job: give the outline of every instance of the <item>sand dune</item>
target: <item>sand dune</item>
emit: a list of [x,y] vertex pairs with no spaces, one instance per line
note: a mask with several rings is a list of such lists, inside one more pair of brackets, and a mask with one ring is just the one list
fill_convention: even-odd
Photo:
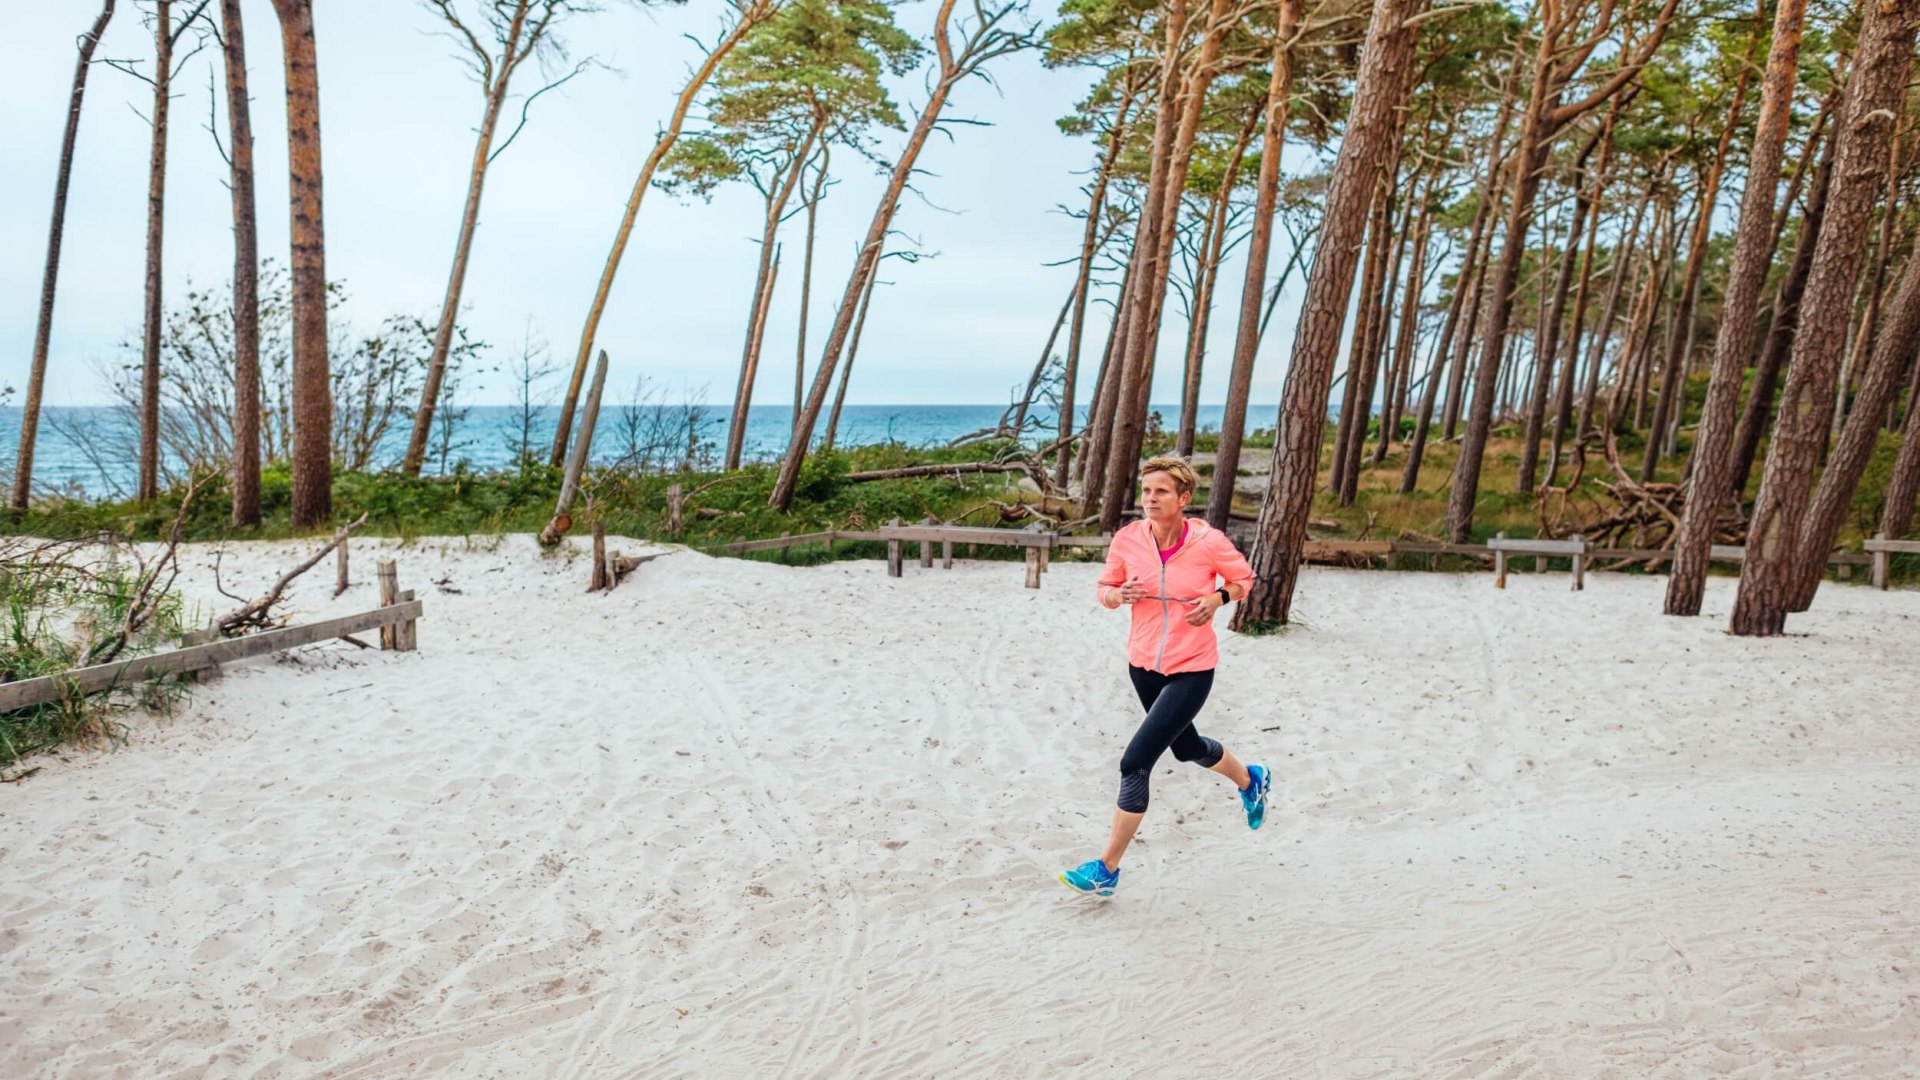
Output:
[[[1123,621],[1092,603],[1093,565],[1056,564],[1036,593],[1013,564],[965,564],[888,579],[875,561],[799,569],[671,552],[610,596],[585,595],[586,563],[510,539],[422,541],[398,550],[403,581],[428,601],[417,654],[365,652],[337,643],[230,668],[171,719],[142,719],[117,753],[70,752],[0,795],[0,1076],[650,1077],[1013,1077],[1036,1076],[1560,1077],[1920,1075],[1920,736],[1914,707],[1920,595],[1830,586],[1788,639],[1749,642],[1722,634],[1732,582],[1713,580],[1702,620],[1659,616],[1660,581],[1598,574],[1576,595],[1562,575],[1520,575],[1502,592],[1485,577],[1310,570],[1286,635],[1228,639],[1203,730],[1276,771],[1277,808],[1256,835],[1219,778],[1167,760],[1155,775],[1154,804],[1115,899],[1086,901],[1051,881],[1101,838],[1136,707],[1123,675]],[[221,564],[229,591],[257,592],[303,547],[236,545]],[[336,601],[319,580],[296,591],[301,619],[372,607],[372,543],[354,552],[365,580]],[[213,611],[212,550],[188,554],[188,588]]]

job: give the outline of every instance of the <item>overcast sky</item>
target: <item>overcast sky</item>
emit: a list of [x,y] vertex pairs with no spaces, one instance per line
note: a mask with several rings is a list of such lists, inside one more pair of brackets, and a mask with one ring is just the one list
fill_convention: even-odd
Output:
[[[1081,226],[1057,208],[1076,203],[1093,148],[1054,127],[1092,79],[1084,70],[1047,71],[1031,53],[1002,59],[992,69],[998,87],[974,80],[957,91],[947,115],[988,122],[931,142],[922,158],[924,200],[908,199],[895,224],[934,257],[907,266],[891,259],[873,303],[849,400],[877,404],[1001,402],[1030,369],[1072,282],[1072,265]],[[530,124],[490,173],[467,286],[465,324],[501,358],[531,328],[568,364],[630,187],[699,51],[687,35],[713,41],[726,9],[711,0],[696,1],[656,12],[619,5],[567,25],[565,39],[577,56],[592,55],[616,70],[592,70],[535,104]],[[392,312],[435,316],[445,284],[482,99],[432,17],[417,0],[319,0],[315,3],[321,92],[328,274],[350,290],[346,318],[366,330]],[[611,355],[615,389],[644,374],[679,395],[731,400],[756,256],[758,196],[742,185],[701,204],[649,191],[597,340]],[[101,403],[97,364],[124,358],[141,319],[150,88],[99,63],[90,76],[67,215],[48,387],[50,405]],[[0,136],[8,166],[0,172],[0,383],[22,387],[29,367],[57,157],[79,35],[98,12],[98,0],[15,0],[0,48]],[[185,66],[172,107],[164,277],[170,302],[193,286],[225,286],[232,263],[227,171],[206,128],[217,52],[210,48]],[[246,0],[262,256],[287,257],[285,118],[278,31],[269,0]],[[821,213],[809,359],[811,365],[883,183],[873,166],[845,155]],[[755,401],[790,402],[799,288],[799,230],[791,226]],[[1242,263],[1225,268],[1203,401],[1222,401]],[[143,4],[122,0],[97,56],[151,60]],[[1252,400],[1276,402],[1293,318],[1283,309],[1262,351]],[[1177,402],[1182,339],[1175,304],[1153,400]],[[925,1],[898,7],[901,26],[924,39],[936,8]],[[907,115],[926,100],[922,73],[901,81],[896,98]],[[504,380],[466,389],[476,404],[510,400]],[[1091,336],[1085,359],[1088,386],[1103,336]],[[538,72],[523,71],[520,89],[534,89]]]

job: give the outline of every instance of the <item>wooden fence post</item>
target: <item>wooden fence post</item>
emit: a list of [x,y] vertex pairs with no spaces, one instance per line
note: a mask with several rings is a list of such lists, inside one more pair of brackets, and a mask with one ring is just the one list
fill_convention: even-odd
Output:
[[607,574],[607,565],[604,522],[596,519],[592,527],[592,550],[589,592],[609,590],[611,586]]
[[836,530],[829,529],[826,533],[826,549],[829,563],[836,560]]
[[343,538],[337,546],[337,581],[334,596],[339,597],[349,586],[349,565],[348,540]]
[[[1506,588],[1507,568],[1507,555],[1504,549],[1495,548],[1495,584],[1498,589]],[[1496,540],[1503,540],[1507,537],[1503,531],[1496,534]]]
[[941,542],[942,568],[948,570],[952,570],[954,559],[952,539],[943,539]]
[[1584,591],[1584,575],[1587,558],[1586,551],[1590,545],[1583,543],[1581,552],[1572,556],[1572,591]]
[[[399,651],[413,651],[417,649],[417,620],[409,619],[393,627],[396,640],[395,648]],[[415,593],[412,589],[399,593],[399,601],[403,603],[415,600]]]
[[1040,547],[1030,545],[1025,547],[1026,561],[1026,573],[1025,586],[1030,589],[1039,589],[1041,586]]
[[665,492],[668,506],[668,531],[670,536],[679,537],[684,529],[684,490],[681,484],[676,483],[668,486]]
[[[380,593],[380,606],[389,607],[399,602],[399,592],[397,584],[397,563],[390,559],[377,561],[377,575]],[[396,627],[392,624],[380,626],[380,650],[394,650],[397,646]]]
[[[887,568],[888,576],[896,578],[902,577],[903,571],[903,544],[898,538],[887,540]],[[889,522],[889,527],[898,528],[903,524],[902,519],[895,517]]]
[[[920,543],[920,567],[931,569],[933,562],[933,547],[931,539],[923,539]],[[923,518],[922,525],[929,528],[933,527],[935,522],[930,514]]]
[[[1889,588],[1891,553],[1885,549],[1873,550],[1871,568],[1871,583],[1874,588],[1884,591]],[[1873,539],[1879,541],[1888,540],[1887,534],[1883,531],[1875,534]]]

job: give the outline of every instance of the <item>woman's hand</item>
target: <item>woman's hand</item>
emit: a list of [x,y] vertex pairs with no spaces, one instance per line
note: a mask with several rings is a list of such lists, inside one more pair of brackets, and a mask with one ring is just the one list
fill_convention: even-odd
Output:
[[1192,609],[1184,618],[1189,625],[1199,626],[1207,625],[1224,602],[1217,591],[1190,602]]
[[1118,605],[1128,605],[1148,598],[1152,595],[1138,577],[1130,577],[1126,582],[1109,592],[1117,597]]

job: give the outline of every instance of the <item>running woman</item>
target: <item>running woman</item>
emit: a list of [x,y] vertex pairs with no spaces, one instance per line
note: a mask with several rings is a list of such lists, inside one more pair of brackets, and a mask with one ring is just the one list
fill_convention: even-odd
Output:
[[1193,724],[1210,691],[1219,654],[1211,620],[1222,605],[1245,597],[1254,574],[1224,533],[1184,514],[1198,481],[1186,459],[1156,456],[1142,466],[1139,502],[1145,517],[1115,533],[1098,587],[1099,600],[1108,610],[1131,604],[1131,627],[1128,644],[1129,676],[1147,715],[1121,758],[1119,793],[1108,842],[1101,857],[1059,874],[1059,881],[1078,892],[1110,896],[1118,884],[1120,863],[1148,808],[1149,775],[1164,751],[1171,748],[1177,760],[1198,764],[1231,780],[1238,789],[1249,827],[1257,830],[1263,822],[1271,778],[1265,765],[1244,765],[1214,739],[1201,735]]

